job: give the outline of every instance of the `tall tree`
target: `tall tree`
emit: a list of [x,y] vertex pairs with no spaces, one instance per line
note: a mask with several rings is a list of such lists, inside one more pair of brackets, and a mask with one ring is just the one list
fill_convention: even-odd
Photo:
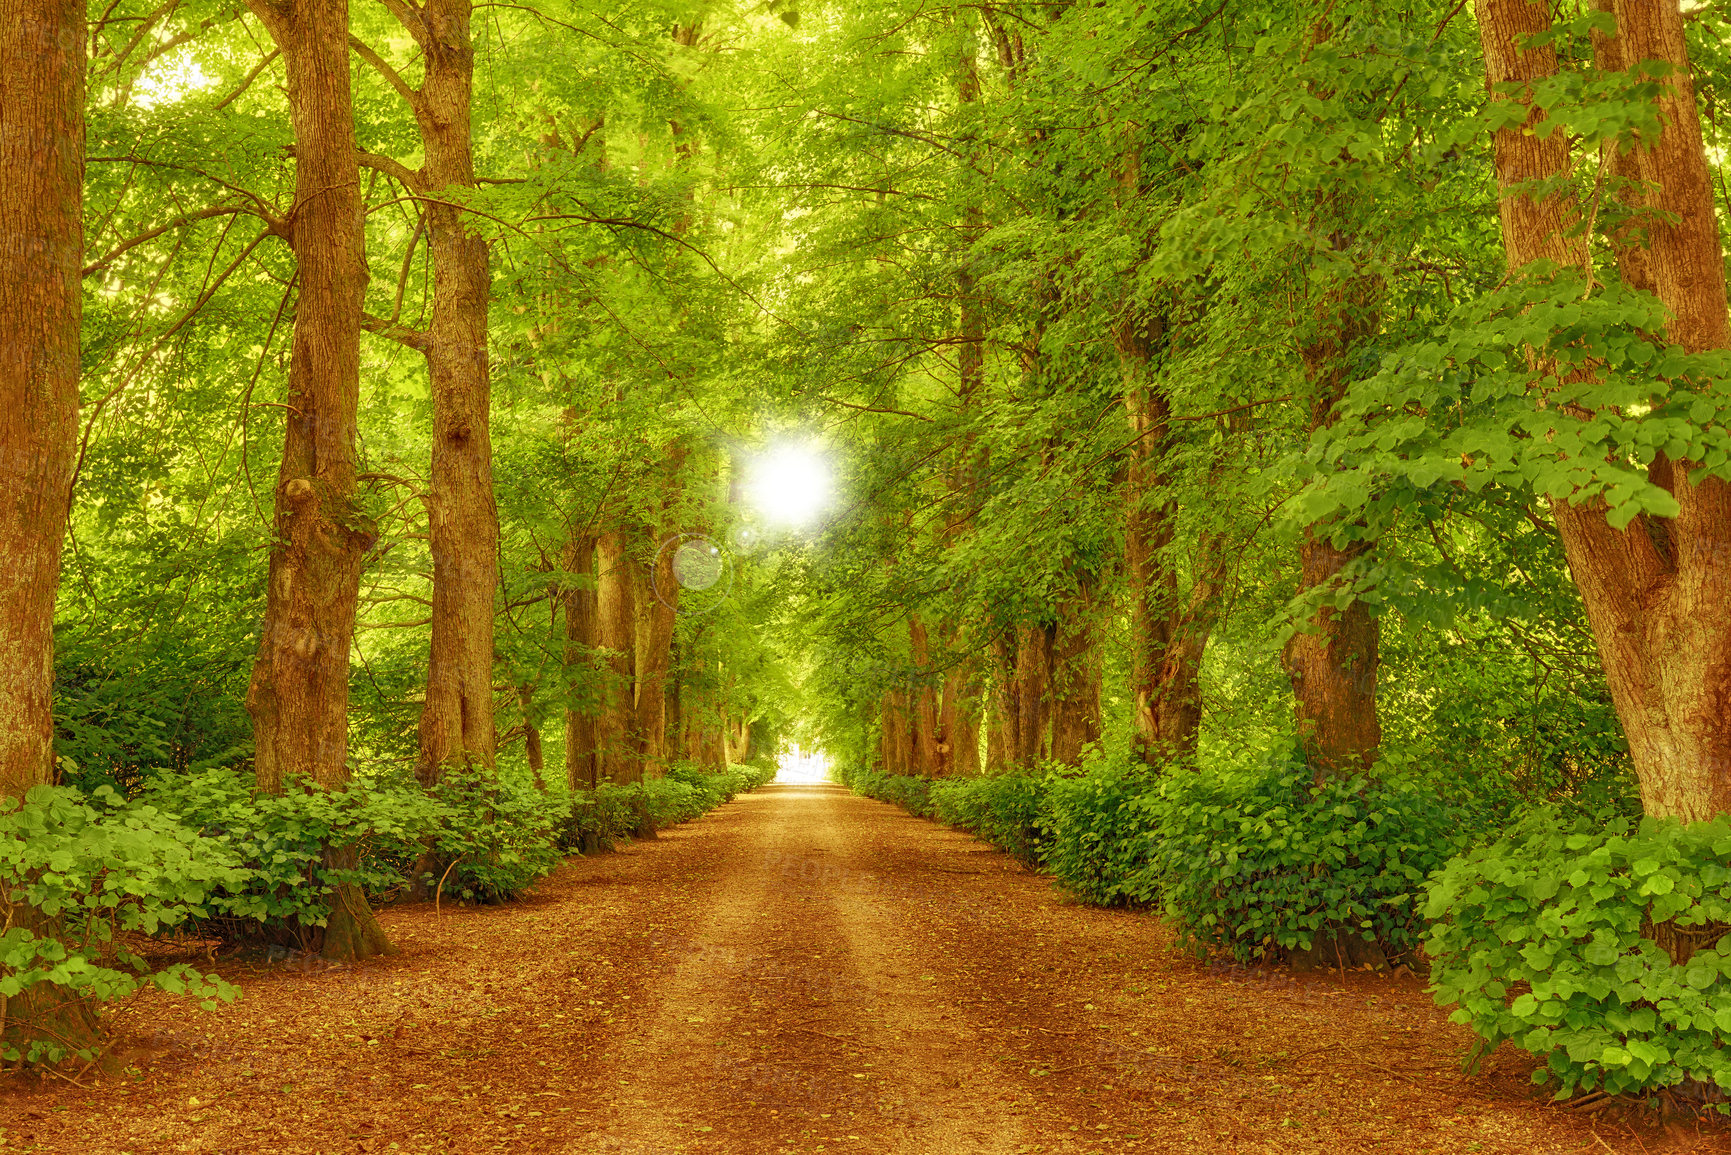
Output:
[[425,77],[416,89],[377,53],[356,38],[355,48],[409,106],[418,126],[424,163],[415,171],[390,158],[366,156],[362,162],[397,179],[422,206],[433,269],[433,301],[430,325],[424,332],[398,324],[396,318],[366,317],[365,327],[423,352],[430,374],[433,408],[430,486],[426,501],[433,568],[430,647],[425,697],[418,728],[417,777],[429,785],[454,761],[492,769],[496,742],[493,692],[494,594],[498,581],[498,518],[492,479],[489,246],[467,215],[463,199],[477,185],[472,138],[474,54],[470,0],[429,0],[421,7],[400,3],[389,8],[422,53]]
[[[1677,511],[1673,519],[1639,516],[1620,529],[1609,520],[1607,502],[1600,495],[1554,500],[1551,507],[1599,649],[1648,814],[1696,821],[1731,812],[1731,730],[1724,725],[1724,704],[1731,695],[1731,486],[1698,464],[1658,454],[1647,468],[1648,481],[1672,495]],[[1675,5],[1617,2],[1615,8],[1622,61],[1634,68],[1656,61],[1661,67],[1659,107],[1663,128],[1632,143],[1637,172],[1648,190],[1635,195],[1653,214],[1646,230],[1651,284],[1671,315],[1666,335],[1689,352],[1724,349],[1731,343],[1719,236],[1680,13]],[[1496,161],[1507,264],[1513,277],[1541,259],[1563,269],[1586,269],[1590,260],[1568,178],[1573,168],[1568,133],[1537,130],[1547,116],[1534,94],[1558,69],[1548,6],[1523,0],[1479,0],[1477,7],[1488,77],[1501,100],[1524,104],[1526,114],[1496,133]]]
[[[291,776],[327,790],[347,787],[349,671],[361,568],[378,534],[356,499],[356,444],[362,304],[368,276],[349,63],[347,0],[249,0],[249,6],[269,31],[285,62],[295,143],[294,210],[280,227],[297,257],[299,287],[288,379],[284,447],[275,494],[275,535],[270,554],[266,610],[246,705],[254,720],[256,772],[260,789],[280,793]],[[392,950],[357,886],[336,887],[322,946],[327,957],[350,960]],[[353,866],[353,847],[331,847],[326,858],[335,869]]]
[[[0,5],[0,172],[7,174],[0,184],[0,798],[15,800],[54,780],[54,613],[78,436],[85,140],[85,20],[83,4],[66,0],[5,0]],[[0,1039],[24,1051],[37,1040],[82,1044],[95,1035],[91,1010],[50,984],[39,983],[0,1003]],[[33,910],[12,908],[9,926],[52,934],[52,924]]]

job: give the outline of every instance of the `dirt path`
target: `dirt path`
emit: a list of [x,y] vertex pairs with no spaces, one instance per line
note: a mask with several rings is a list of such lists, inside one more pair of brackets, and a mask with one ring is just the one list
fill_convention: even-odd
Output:
[[383,916],[403,955],[345,971],[289,958],[217,963],[248,990],[241,1004],[206,1016],[162,999],[137,1009],[132,1073],[91,1087],[0,1085],[0,1149],[85,1155],[421,1153],[784,1153],[1347,1152],[1706,1152],[1731,1150],[1724,1134],[1659,1130],[1606,1113],[1582,1118],[1546,1105],[1526,1087],[1531,1064],[1505,1050],[1481,1076],[1462,1076],[1455,1061],[1466,1041],[1411,978],[1334,977],[1301,983],[1281,973],[1206,967],[1177,954],[1155,919],[1065,904],[1044,880],[974,840],[832,787],[771,786],[652,842],[565,866],[530,901],[499,909],[391,910]]

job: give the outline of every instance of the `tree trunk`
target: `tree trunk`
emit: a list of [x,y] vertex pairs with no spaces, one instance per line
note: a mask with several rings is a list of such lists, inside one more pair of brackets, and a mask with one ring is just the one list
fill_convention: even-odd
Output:
[[1118,328],[1117,342],[1132,440],[1125,477],[1125,563],[1131,614],[1131,687],[1134,694],[1135,743],[1141,758],[1151,763],[1196,756],[1201,720],[1201,664],[1217,615],[1227,564],[1226,533],[1206,528],[1199,533],[1188,598],[1180,594],[1178,568],[1172,554],[1178,508],[1169,492],[1172,482],[1165,465],[1171,451],[1169,398],[1150,381],[1156,348],[1167,338],[1164,319],[1144,319],[1133,309]]
[[975,777],[980,773],[979,731],[980,723],[980,693],[977,681],[968,669],[957,667],[950,670],[944,679],[940,710],[939,777]]
[[627,531],[616,526],[601,533],[596,550],[598,579],[597,618],[599,646],[608,652],[601,709],[597,718],[596,737],[602,779],[620,784],[641,782],[643,776],[637,735],[634,688],[637,639],[635,605],[634,563],[627,548]]
[[[595,703],[571,700],[565,711],[565,752],[567,783],[570,790],[594,790],[601,780],[597,743],[597,712]],[[565,644],[563,659],[574,698],[578,664],[588,662],[597,645],[597,590],[589,583],[569,585],[562,595],[565,618]],[[566,546],[563,564],[567,574],[593,578],[595,566],[596,538],[585,532],[576,532]],[[585,668],[585,682],[590,682],[589,671]]]
[[685,458],[684,446],[676,442],[668,449],[659,541],[648,541],[653,552],[643,616],[643,642],[637,674],[636,721],[645,775],[658,776],[664,775],[668,759],[667,680],[676,627],[680,587],[674,567],[679,541],[680,472]]
[[533,711],[534,683],[524,683],[518,690],[519,705],[522,713],[525,738],[525,756],[537,790],[544,793],[546,789],[544,774],[544,749],[541,729],[535,723]]
[[909,616],[910,653],[914,672],[914,680],[911,691],[912,759],[912,772],[923,777],[937,777],[941,769],[937,747],[940,741],[938,704],[935,688],[931,680],[929,634],[918,613]]
[[0,26],[0,91],[4,98],[4,126],[0,133],[0,164],[7,176],[0,184],[0,796],[19,798],[31,787],[53,781],[53,619],[78,435],[83,228],[81,215],[84,161],[84,8],[61,0],[8,0]]
[[471,139],[473,53],[469,0],[430,0],[406,26],[423,50],[427,73],[414,105],[425,157],[422,178],[430,199],[425,215],[434,271],[433,312],[424,350],[430,374],[434,427],[431,457],[430,542],[434,568],[430,654],[425,702],[419,725],[418,777],[425,783],[436,781],[445,765],[464,761],[491,771],[496,754],[492,674],[494,642],[494,594],[498,581],[498,521],[491,473],[489,320],[490,284],[488,242],[466,227],[465,214],[448,201],[476,184]]
[[[52,627],[78,436],[84,169],[85,5],[61,0],[7,0],[0,8],[0,199],[0,797],[15,799],[54,780]],[[95,1039],[98,1025],[88,1004],[69,1001],[63,989],[39,984],[0,1002],[0,1043],[23,1050],[58,1037],[76,1049]],[[13,908],[10,923],[48,937],[56,928],[29,908]]]
[[[347,0],[250,0],[249,5],[274,38],[285,63],[296,147],[296,182],[291,234],[299,281],[285,413],[285,442],[275,495],[275,534],[271,550],[265,615],[247,699],[255,736],[255,766],[260,789],[279,793],[291,776],[323,789],[344,789],[348,783],[347,746],[348,681],[360,572],[377,533],[355,500],[355,463],[362,301],[368,276],[351,96]],[[335,895],[324,937],[326,956],[335,959],[354,959],[393,950],[357,888],[344,885]],[[330,847],[326,863],[339,869],[352,850]]]
[[991,716],[988,721],[987,748],[987,772],[999,773],[1016,768],[1021,748],[1019,727],[1020,715],[1018,687],[1015,664],[1016,652],[1012,630],[1003,629],[996,632],[991,639],[992,679]]
[[[1381,735],[1376,696],[1379,659],[1379,624],[1366,602],[1357,598],[1344,608],[1323,605],[1288,643],[1282,658],[1295,692],[1298,740],[1317,781],[1366,770],[1376,761]],[[1327,293],[1316,314],[1316,330],[1300,348],[1310,395],[1310,433],[1333,425],[1349,382],[1348,361],[1361,341],[1375,331],[1376,278],[1356,274],[1343,286]],[[1308,525],[1300,545],[1299,597],[1326,596],[1340,588],[1349,565],[1369,551],[1368,543],[1352,540],[1337,548],[1332,542],[1333,524]],[[1336,250],[1351,248],[1353,238],[1336,233]]]
[[[1681,512],[1667,525],[1642,516],[1620,531],[1608,525],[1603,500],[1552,503],[1558,530],[1587,611],[1648,814],[1693,822],[1731,812],[1731,729],[1725,726],[1725,702],[1731,699],[1731,486],[1712,478],[1691,479],[1694,463],[1660,459],[1650,467],[1650,478],[1674,494]],[[1622,62],[1657,60],[1673,65],[1659,96],[1664,131],[1633,149],[1635,171],[1652,191],[1639,198],[1645,207],[1671,215],[1647,224],[1647,271],[1672,317],[1666,336],[1692,353],[1728,347],[1728,325],[1723,265],[1680,13],[1672,6],[1620,2],[1615,4]],[[1515,128],[1498,132],[1496,147],[1505,246],[1511,274],[1542,257],[1567,267],[1586,267],[1586,240],[1571,233],[1579,213],[1566,195],[1530,196],[1526,183],[1565,176],[1572,166],[1565,133],[1536,136]],[[1554,49],[1516,52],[1513,38],[1549,29],[1549,8],[1516,0],[1478,0],[1481,32],[1490,83],[1542,81],[1558,69]],[[1525,128],[1544,117],[1533,108]]]
[[1018,745],[1015,756],[1017,769],[1034,771],[1050,756],[1049,735],[1050,710],[1048,700],[1053,640],[1053,627],[1040,625],[1023,625],[1016,628],[1017,647],[1015,664],[1016,730]]
[[1097,595],[1098,579],[1086,574],[1077,591],[1065,597],[1058,607],[1058,621],[1052,633],[1050,760],[1068,766],[1078,766],[1084,748],[1101,740],[1101,650],[1099,639]]
[[669,650],[669,670],[667,674],[664,734],[666,743],[666,755],[669,759],[686,757],[684,742],[685,725],[684,708],[684,687],[681,674],[682,662],[682,648],[676,638]]

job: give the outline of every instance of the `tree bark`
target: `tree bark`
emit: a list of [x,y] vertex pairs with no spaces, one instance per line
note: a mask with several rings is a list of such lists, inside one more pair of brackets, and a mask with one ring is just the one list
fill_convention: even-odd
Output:
[[1194,758],[1199,740],[1201,716],[1201,663],[1217,616],[1228,560],[1225,533],[1211,528],[1199,531],[1188,597],[1181,594],[1179,569],[1172,554],[1178,511],[1167,463],[1171,453],[1170,400],[1151,380],[1156,350],[1167,338],[1166,322],[1131,309],[1118,329],[1117,344],[1124,381],[1124,399],[1132,437],[1125,474],[1125,564],[1131,615],[1131,667],[1136,747],[1143,760],[1156,765],[1174,758]]
[[545,762],[542,732],[534,721],[534,683],[523,683],[518,690],[519,707],[522,713],[525,739],[525,755],[536,789],[544,793],[546,789],[544,774]]
[[84,6],[61,0],[7,0],[0,21],[0,170],[7,174],[0,184],[0,795],[16,798],[53,778],[53,619],[78,435],[84,149]]
[[433,410],[429,520],[434,573],[430,653],[425,701],[420,721],[417,775],[426,784],[437,780],[447,763],[469,763],[491,771],[496,756],[492,673],[494,650],[494,594],[498,581],[498,520],[491,473],[489,311],[491,289],[488,242],[468,227],[464,212],[453,203],[476,184],[471,137],[473,52],[469,0],[429,0],[405,26],[423,51],[426,73],[414,105],[425,157],[421,177],[429,197],[426,220],[434,274],[433,316],[424,349],[430,375]]
[[[1693,462],[1659,460],[1650,467],[1650,478],[1673,492],[1681,511],[1668,525],[1639,517],[1622,531],[1608,525],[1603,500],[1552,502],[1558,530],[1590,621],[1648,814],[1694,822],[1731,812],[1731,730],[1724,722],[1731,697],[1731,485],[1695,473]],[[1619,2],[1615,4],[1623,63],[1658,59],[1676,68],[1662,83],[1660,101],[1664,127],[1657,140],[1644,140],[1632,151],[1637,173],[1654,191],[1639,198],[1643,206],[1672,215],[1647,224],[1647,266],[1653,287],[1672,315],[1666,336],[1693,352],[1727,347],[1728,325],[1722,260],[1680,14],[1674,6]],[[1566,267],[1586,268],[1586,239],[1572,233],[1579,214],[1571,198],[1555,191],[1536,196],[1528,182],[1557,180],[1571,171],[1566,133],[1556,132],[1541,140],[1528,130],[1499,131],[1496,146],[1503,233],[1511,275],[1541,257]],[[1528,84],[1526,94],[1499,97],[1531,104],[1530,85],[1556,74],[1556,54],[1549,46],[1517,52],[1514,39],[1549,29],[1549,6],[1516,0],[1477,0],[1488,82]],[[1541,109],[1531,108],[1524,129],[1544,118]]]
[[[1317,780],[1367,770],[1376,760],[1381,737],[1376,694],[1379,659],[1379,623],[1364,600],[1356,599],[1343,609],[1323,605],[1288,643],[1282,658],[1295,692],[1298,742]],[[1349,381],[1348,360],[1360,342],[1375,331],[1375,278],[1355,273],[1343,287],[1329,292],[1317,309],[1316,330],[1300,347],[1310,395],[1310,433],[1334,424]],[[1338,548],[1332,541],[1333,525],[1308,525],[1300,545],[1300,597],[1325,595],[1339,588],[1349,565],[1369,552],[1368,542],[1350,541]],[[1336,234],[1335,249],[1349,248],[1354,239]]]
[[1048,699],[1053,643],[1053,627],[1046,625],[1021,625],[1016,628],[1015,692],[1017,748],[1015,758],[1017,769],[1035,770],[1050,756],[1049,738],[1050,706]]
[[[568,788],[573,791],[595,789],[602,780],[597,749],[597,714],[595,703],[575,701],[579,663],[587,663],[598,645],[597,622],[597,589],[589,582],[569,585],[561,595],[563,601],[565,646],[563,656],[570,695],[565,713],[565,763]],[[587,532],[575,532],[567,544],[562,562],[566,573],[593,579],[595,566],[596,538]]]
[[931,678],[931,658],[928,631],[921,617],[916,613],[909,616],[910,653],[914,672],[914,681],[910,692],[911,700],[913,745],[912,772],[923,777],[938,777],[941,772],[941,757],[937,748],[940,741],[937,693]]
[[[275,536],[270,555],[266,610],[246,703],[254,723],[256,773],[260,789],[279,793],[290,776],[322,789],[346,789],[348,680],[361,568],[377,532],[355,500],[360,331],[367,272],[351,92],[347,0],[249,0],[249,5],[273,37],[285,62],[296,149],[295,205],[289,230],[299,281],[287,394],[284,449],[275,494]],[[343,886],[335,893],[324,937],[326,957],[351,960],[393,950],[357,887]],[[327,865],[341,870],[352,854],[351,848],[327,848]]]
[[1069,767],[1080,764],[1083,749],[1101,738],[1101,688],[1102,678],[1098,596],[1099,578],[1083,574],[1077,590],[1064,598],[1058,606],[1058,619],[1052,635],[1050,682],[1051,721],[1050,760]]
[[601,778],[622,785],[643,780],[637,733],[634,689],[637,639],[634,572],[635,564],[627,547],[628,535],[625,529],[614,525],[599,536],[596,550],[598,582],[597,612],[598,642],[607,652],[602,707],[597,719],[596,736]]
[[[0,798],[21,799],[29,789],[53,782],[53,620],[78,436],[85,122],[85,5],[61,0],[0,0],[0,192]],[[27,1053],[32,1044],[63,1039],[76,1049],[97,1037],[94,1011],[59,988],[39,984],[0,1002],[0,1040]],[[45,936],[54,934],[54,924],[27,908],[13,908],[7,921]]]
[[681,504],[680,473],[686,456],[684,445],[677,441],[670,446],[664,468],[666,473],[658,540],[649,540],[652,562],[648,577],[649,594],[644,608],[641,659],[637,670],[636,723],[645,775],[658,776],[664,775],[668,760],[667,682],[676,628],[680,587],[674,567],[680,531],[679,510]]
[[995,773],[1016,768],[1021,748],[1019,725],[1020,715],[1014,634],[1009,629],[1000,629],[991,638],[992,676],[991,716],[988,720],[987,749],[987,771]]

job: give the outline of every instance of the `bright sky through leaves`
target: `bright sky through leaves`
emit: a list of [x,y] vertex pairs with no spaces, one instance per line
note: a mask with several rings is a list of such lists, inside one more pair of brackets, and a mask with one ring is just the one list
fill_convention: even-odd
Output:
[[811,524],[830,504],[833,488],[832,466],[822,452],[810,444],[789,442],[771,446],[749,466],[746,494],[748,502],[766,523],[783,528],[800,528]]

